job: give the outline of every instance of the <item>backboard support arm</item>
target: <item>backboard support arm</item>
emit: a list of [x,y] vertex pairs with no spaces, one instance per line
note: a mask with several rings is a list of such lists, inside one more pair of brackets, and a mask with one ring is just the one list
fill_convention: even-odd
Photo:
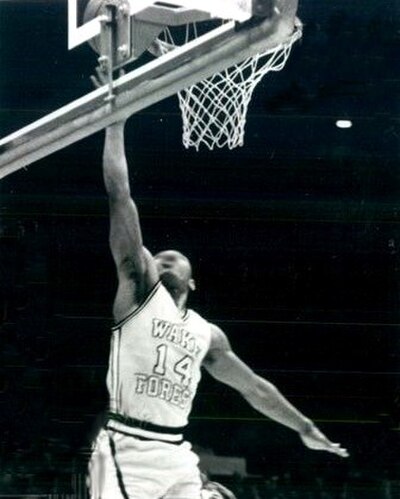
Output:
[[106,85],[6,137],[0,141],[0,179],[63,148],[95,133],[115,122],[124,119],[141,110],[178,92],[187,87],[256,53],[276,47],[278,41],[283,44],[285,37],[293,36],[293,25],[287,24],[280,26],[278,16],[255,23],[251,23],[237,31],[234,22],[230,22],[121,77],[113,82],[115,97],[109,102],[104,102],[110,90]]
[[114,42],[115,38],[114,34],[115,26],[115,6],[107,5],[105,9],[105,19],[102,20],[101,25],[100,42],[101,40],[101,54],[98,60],[101,69],[106,77],[108,85],[108,94],[105,98],[105,102],[112,102],[115,97],[113,87],[114,85],[113,80],[114,56],[115,51]]

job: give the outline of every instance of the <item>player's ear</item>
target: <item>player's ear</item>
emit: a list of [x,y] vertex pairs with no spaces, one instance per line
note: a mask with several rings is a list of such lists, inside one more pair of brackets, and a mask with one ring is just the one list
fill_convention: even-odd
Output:
[[196,284],[194,279],[192,278],[190,278],[188,284],[190,290],[193,291],[196,289]]

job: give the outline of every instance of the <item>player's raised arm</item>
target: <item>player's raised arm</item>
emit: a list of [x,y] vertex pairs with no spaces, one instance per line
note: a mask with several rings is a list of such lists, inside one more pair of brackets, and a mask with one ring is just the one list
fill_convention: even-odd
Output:
[[347,451],[338,444],[333,443],[324,435],[320,432],[316,426],[290,403],[279,391],[274,385],[256,374],[242,361],[235,355],[231,348],[228,339],[218,326],[212,325],[212,339],[209,351],[204,361],[204,366],[213,377],[239,391],[244,398],[258,411],[268,417],[298,432],[304,444],[311,449],[328,451],[343,457],[348,457]]
[[136,205],[131,197],[127,162],[125,154],[124,139],[124,122],[119,122],[106,129],[103,159],[103,170],[105,186],[109,198],[110,216],[110,247],[116,265],[118,278],[118,289],[114,305],[114,317],[117,322],[125,318],[127,314],[134,310],[140,303],[157,280],[157,272],[151,254],[144,248],[138,212]]

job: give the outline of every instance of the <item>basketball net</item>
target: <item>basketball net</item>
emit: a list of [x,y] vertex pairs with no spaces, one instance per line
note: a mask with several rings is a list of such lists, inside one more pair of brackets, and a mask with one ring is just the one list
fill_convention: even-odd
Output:
[[[210,149],[226,147],[233,149],[244,144],[244,138],[246,119],[249,104],[255,87],[267,73],[282,70],[290,54],[292,46],[302,35],[301,22],[297,20],[292,35],[276,47],[250,57],[239,63],[179,92],[178,96],[183,122],[183,129],[182,140],[185,148],[193,147],[198,151],[202,143]],[[164,39],[159,40],[160,48],[164,53],[171,50],[176,44],[169,28],[165,28]],[[196,23],[186,26],[186,42],[197,37]]]

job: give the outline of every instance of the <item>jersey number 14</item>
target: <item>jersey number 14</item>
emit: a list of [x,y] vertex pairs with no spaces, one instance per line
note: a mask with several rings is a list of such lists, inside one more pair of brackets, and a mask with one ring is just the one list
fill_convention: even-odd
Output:
[[[193,358],[187,355],[185,355],[173,365],[173,371],[181,377],[181,383],[186,387],[190,384],[191,378],[191,373],[193,362]],[[166,374],[166,369],[168,357],[168,345],[162,344],[156,348],[157,352],[157,360],[153,370],[154,373],[163,376]]]

